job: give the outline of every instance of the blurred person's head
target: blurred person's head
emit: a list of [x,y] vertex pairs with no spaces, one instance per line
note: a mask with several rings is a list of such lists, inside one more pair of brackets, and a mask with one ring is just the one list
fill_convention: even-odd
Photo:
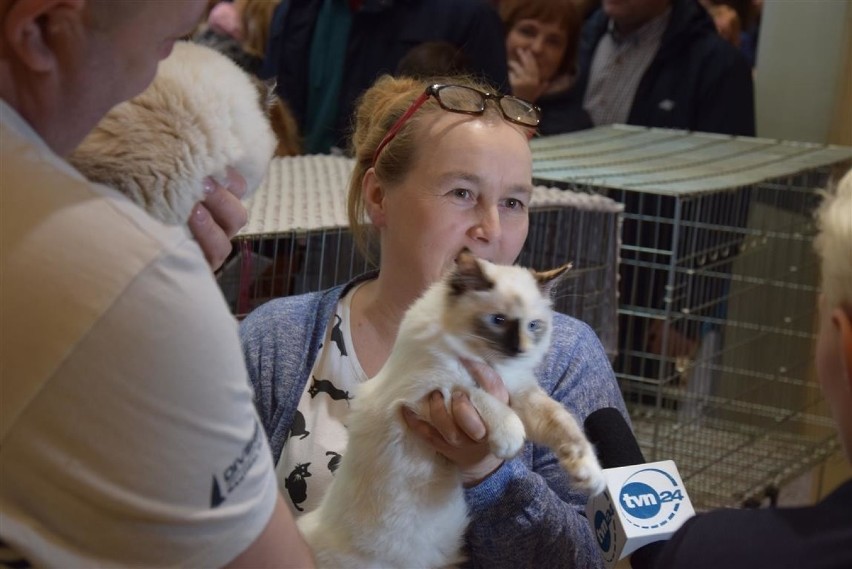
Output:
[[499,5],[499,12],[506,31],[506,41],[507,57],[510,61],[519,59],[519,50],[529,50],[535,58],[543,81],[549,81],[561,73],[575,73],[579,38],[582,25],[582,17],[574,0],[502,0]]
[[741,34],[743,27],[743,21],[736,10],[729,4],[720,0],[699,0],[699,2],[707,11],[710,16],[713,20],[717,31],[721,37],[739,49],[741,42]]
[[625,34],[633,32],[665,12],[671,4],[673,0],[603,0],[602,9],[613,22],[620,33]]
[[821,259],[822,291],[820,298],[820,327],[817,340],[816,358],[817,372],[822,389],[834,417],[847,458],[852,462],[852,170],[849,170],[833,191],[826,196],[818,214],[819,233],[815,241],[815,245]]
[[[349,220],[362,251],[372,242],[379,246],[380,272],[393,271],[402,286],[418,294],[444,274],[465,247],[477,256],[497,263],[512,264],[521,251],[528,229],[527,211],[531,194],[531,156],[527,138],[534,129],[510,122],[503,113],[520,118],[527,109],[526,121],[538,120],[538,111],[526,102],[510,97],[501,100],[483,99],[479,93],[494,93],[493,88],[463,76],[446,80],[453,85],[434,91],[428,81],[384,76],[363,94],[357,107],[351,148],[356,160],[349,191]],[[462,108],[484,102],[484,111],[473,115],[449,110],[445,107]]]
[[175,41],[191,32],[202,15],[206,0],[189,0],[178,2],[166,0],[13,0],[0,4],[0,96],[25,119],[55,152],[64,155],[71,151],[113,106],[135,96],[146,88],[155,75],[159,61],[169,54]]

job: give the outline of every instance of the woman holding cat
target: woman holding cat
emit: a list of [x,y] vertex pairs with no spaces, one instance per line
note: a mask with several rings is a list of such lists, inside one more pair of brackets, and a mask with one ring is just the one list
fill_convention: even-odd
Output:
[[[257,405],[269,438],[279,477],[296,511],[309,511],[317,506],[346,446],[345,420],[354,387],[376,375],[388,358],[404,311],[451,267],[463,249],[496,263],[511,264],[518,257],[527,234],[532,162],[527,140],[539,120],[538,109],[522,100],[496,95],[487,86],[456,77],[452,86],[428,85],[418,80],[383,77],[365,93],[357,109],[353,146],[356,163],[350,184],[349,205],[350,224],[362,246],[377,242],[380,253],[379,271],[325,292],[278,299],[259,308],[244,321],[241,333]],[[519,456],[505,462],[491,455],[481,420],[464,393],[453,393],[448,412],[440,393],[430,396],[431,426],[409,415],[404,421],[461,470],[471,521],[467,536],[468,553],[474,565],[492,567],[542,566],[595,567],[602,564],[595,540],[582,513],[587,497],[571,488],[571,482],[550,450],[527,443]],[[552,348],[538,374],[539,384],[582,422],[594,409],[614,406],[627,415],[609,363],[596,336],[586,325],[557,313],[554,322]],[[505,402],[508,397],[500,379],[490,368],[470,364],[468,369],[482,387]]]

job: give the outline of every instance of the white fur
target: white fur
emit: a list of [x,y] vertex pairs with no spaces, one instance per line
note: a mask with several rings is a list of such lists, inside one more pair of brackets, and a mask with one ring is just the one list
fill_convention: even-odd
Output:
[[[550,300],[542,295],[530,271],[517,267],[500,267],[479,260],[486,275],[495,282],[500,295],[521,295],[525,303],[542,305],[548,318],[546,337],[522,355],[501,362],[487,357],[511,393],[512,409],[479,388],[459,362],[460,357],[481,361],[482,357],[463,336],[449,333],[441,320],[448,301],[449,277],[431,287],[405,314],[391,356],[377,376],[360,386],[350,412],[348,448],[333,482],[317,510],[303,516],[298,523],[321,567],[443,567],[461,562],[463,537],[468,521],[459,470],[408,430],[400,413],[405,405],[428,417],[424,396],[439,389],[448,401],[453,389],[467,392],[487,427],[489,444],[496,456],[508,459],[521,450],[527,431],[531,439],[550,443],[561,460],[581,486],[596,493],[603,489],[603,476],[593,451],[571,414],[541,391],[532,372],[550,347]],[[540,420],[539,415],[558,417],[557,426]]]
[[225,182],[226,166],[233,166],[246,180],[249,194],[263,182],[277,141],[261,105],[261,94],[248,75],[225,56],[210,48],[187,42],[177,42],[170,56],[160,63],[155,79],[143,93],[111,110],[69,158],[73,164],[91,180],[108,185],[126,194],[155,217],[166,223],[182,224],[187,221],[195,203],[203,199],[203,179],[210,176],[221,182]]

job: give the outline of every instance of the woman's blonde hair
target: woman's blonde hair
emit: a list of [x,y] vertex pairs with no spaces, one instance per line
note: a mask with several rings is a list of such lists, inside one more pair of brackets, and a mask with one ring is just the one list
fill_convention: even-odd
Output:
[[848,310],[852,310],[852,169],[850,169],[833,190],[827,193],[817,213],[819,232],[815,240],[815,247],[821,258],[822,263],[822,290],[830,307],[845,306]]
[[[359,99],[356,106],[350,152],[356,161],[350,180],[348,195],[348,220],[357,248],[367,259],[374,260],[375,231],[366,220],[362,189],[362,182],[368,169],[374,166],[377,178],[388,187],[401,183],[413,166],[417,147],[417,134],[420,124],[431,115],[444,112],[432,96],[409,118],[390,143],[385,146],[373,165],[373,158],[376,150],[386,134],[414,101],[432,83],[448,83],[465,86],[485,92],[497,92],[492,87],[469,76],[456,76],[447,79],[435,78],[427,80],[404,77],[397,78],[386,75],[379,78]],[[485,112],[501,115],[494,105],[488,104]]]

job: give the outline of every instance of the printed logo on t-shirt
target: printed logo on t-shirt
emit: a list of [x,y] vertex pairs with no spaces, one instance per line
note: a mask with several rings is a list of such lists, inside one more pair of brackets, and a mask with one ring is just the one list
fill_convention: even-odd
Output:
[[230,462],[227,467],[223,469],[221,473],[214,473],[212,478],[211,501],[211,508],[216,508],[233,492],[242,481],[249,470],[256,461],[263,447],[261,437],[259,425],[255,419],[255,428],[250,440],[244,445],[239,455]]

